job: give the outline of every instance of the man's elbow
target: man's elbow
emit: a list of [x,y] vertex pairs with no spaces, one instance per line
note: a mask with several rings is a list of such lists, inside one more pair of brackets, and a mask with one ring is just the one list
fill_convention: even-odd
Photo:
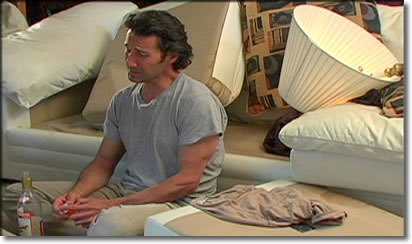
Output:
[[189,178],[186,182],[185,187],[186,193],[189,194],[195,192],[198,188],[200,184],[200,179],[194,178]]

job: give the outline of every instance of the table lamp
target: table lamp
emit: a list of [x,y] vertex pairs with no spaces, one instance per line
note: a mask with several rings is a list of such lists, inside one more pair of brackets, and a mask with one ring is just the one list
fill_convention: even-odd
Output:
[[290,106],[303,113],[321,108],[344,103],[352,99],[363,95],[369,90],[373,88],[379,89],[401,79],[401,73],[396,71],[403,67],[391,52],[378,40],[368,32],[348,19],[322,7],[307,5],[300,5],[294,9],[293,16],[290,27],[279,83],[279,92],[281,96]]

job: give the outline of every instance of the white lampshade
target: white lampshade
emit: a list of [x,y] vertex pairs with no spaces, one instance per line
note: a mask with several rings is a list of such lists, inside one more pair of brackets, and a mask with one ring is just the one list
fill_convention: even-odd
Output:
[[381,88],[393,82],[399,81],[400,77],[396,76],[389,78],[385,76],[384,70],[399,62],[387,48],[371,34],[351,21],[329,10],[320,7],[308,5],[302,5],[295,8],[293,14],[279,82],[279,92],[281,96],[287,103],[300,112],[307,112],[320,108],[344,103],[351,99],[364,95],[367,91],[373,88]]

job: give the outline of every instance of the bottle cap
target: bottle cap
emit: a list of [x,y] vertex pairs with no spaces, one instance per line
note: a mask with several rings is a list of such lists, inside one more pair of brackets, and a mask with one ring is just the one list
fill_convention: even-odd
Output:
[[32,188],[32,179],[30,175],[30,172],[28,171],[24,171],[22,174],[22,183],[23,189],[28,189]]

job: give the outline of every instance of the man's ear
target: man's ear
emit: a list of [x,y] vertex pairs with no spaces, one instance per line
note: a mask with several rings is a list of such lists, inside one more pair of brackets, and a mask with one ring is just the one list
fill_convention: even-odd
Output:
[[169,63],[172,64],[173,64],[178,60],[179,56],[173,55],[169,55]]

